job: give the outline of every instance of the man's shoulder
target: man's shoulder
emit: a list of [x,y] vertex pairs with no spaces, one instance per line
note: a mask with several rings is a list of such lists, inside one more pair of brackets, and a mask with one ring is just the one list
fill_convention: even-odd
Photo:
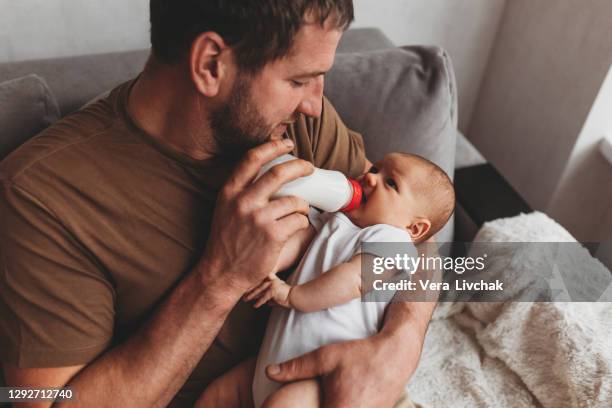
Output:
[[296,121],[292,124],[290,126],[288,130],[290,134],[296,138],[306,138],[311,140],[319,135],[324,126],[330,123],[334,123],[340,119],[335,109],[330,101],[324,95],[323,97],[321,113],[318,117],[308,116],[301,113],[298,116]]
[[296,147],[294,153],[299,157],[312,163],[319,168],[338,170],[351,177],[356,177],[362,173],[365,166],[365,149],[361,135],[347,128],[332,104],[327,98],[323,96],[321,111],[319,117],[307,117],[301,114],[288,130],[287,134],[295,143]]
[[87,164],[87,155],[82,152],[84,145],[96,138],[103,138],[114,132],[117,125],[118,118],[108,100],[100,100],[59,120],[29,140],[12,153],[0,163],[0,179],[15,184],[23,183],[32,172],[78,172],[79,167]]

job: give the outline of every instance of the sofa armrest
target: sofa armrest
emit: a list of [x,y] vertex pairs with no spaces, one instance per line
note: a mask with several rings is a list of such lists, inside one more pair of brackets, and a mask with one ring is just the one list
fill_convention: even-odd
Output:
[[474,224],[478,228],[484,223],[498,218],[511,217],[523,213],[528,213],[533,211],[526,202],[491,164],[487,163],[456,169],[455,174],[455,187],[458,207]]

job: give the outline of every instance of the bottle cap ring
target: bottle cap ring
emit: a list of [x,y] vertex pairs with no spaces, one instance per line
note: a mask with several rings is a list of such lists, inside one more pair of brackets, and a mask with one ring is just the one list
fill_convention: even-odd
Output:
[[356,180],[352,179],[347,179],[351,185],[353,189],[353,195],[351,199],[348,204],[344,207],[339,210],[345,212],[349,212],[359,207],[362,201],[363,191],[361,186]]

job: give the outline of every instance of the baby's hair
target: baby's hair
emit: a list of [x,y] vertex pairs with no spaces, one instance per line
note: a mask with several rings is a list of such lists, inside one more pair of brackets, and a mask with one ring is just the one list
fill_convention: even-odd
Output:
[[431,226],[430,230],[423,240],[428,239],[444,227],[454,212],[455,204],[455,193],[452,181],[445,171],[437,165],[429,160],[417,154],[407,153],[400,153],[404,156],[417,161],[426,166],[429,174],[425,180],[421,180],[418,186],[419,190],[424,193],[428,202],[427,209],[429,210],[427,215],[431,222]]

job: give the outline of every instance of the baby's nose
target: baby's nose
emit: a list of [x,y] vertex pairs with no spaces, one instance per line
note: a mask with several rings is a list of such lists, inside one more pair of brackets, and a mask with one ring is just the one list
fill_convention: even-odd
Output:
[[364,176],[364,183],[369,186],[374,187],[376,184],[376,175],[373,173],[366,173]]

